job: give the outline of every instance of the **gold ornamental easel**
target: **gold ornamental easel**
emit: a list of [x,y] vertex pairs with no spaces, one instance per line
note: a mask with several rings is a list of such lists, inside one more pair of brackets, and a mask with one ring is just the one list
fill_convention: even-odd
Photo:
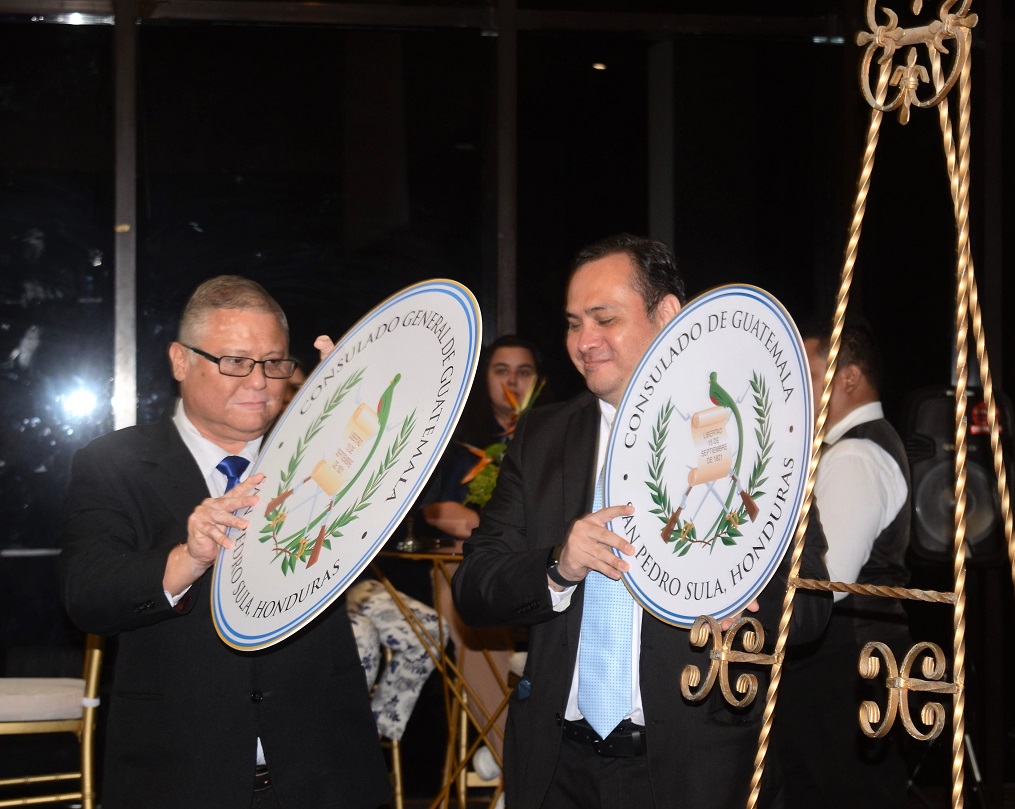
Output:
[[[884,667],[888,702],[884,710],[872,700],[860,705],[860,729],[871,739],[886,735],[899,715],[908,734],[921,741],[937,739],[944,727],[946,711],[941,702],[927,701],[921,708],[917,722],[910,713],[909,692],[952,696],[952,807],[962,809],[964,787],[966,582],[966,400],[969,323],[971,319],[987,411],[991,446],[1009,559],[1015,581],[1015,543],[1010,502],[991,377],[969,241],[969,174],[971,42],[977,16],[968,12],[973,0],[942,0],[937,19],[919,27],[900,28],[898,14],[882,6],[883,23],[877,22],[876,0],[866,0],[866,30],[857,34],[857,43],[865,48],[860,70],[860,85],[871,112],[835,312],[828,361],[805,490],[805,500],[793,544],[790,577],[773,654],[760,654],[765,636],[758,620],[743,617],[724,633],[712,617],[699,617],[691,631],[691,643],[705,647],[711,637],[710,665],[704,679],[696,666],[688,666],[681,675],[683,697],[696,702],[704,698],[718,679],[726,701],[741,707],[756,696],[758,681],[753,674],[742,674],[734,684],[729,683],[728,664],[742,662],[773,666],[747,806],[751,809],[757,804],[774,714],[795,593],[799,589],[850,593],[954,605],[952,682],[946,681],[947,663],[941,647],[929,642],[917,642],[899,663],[884,642],[866,643],[858,659],[861,677],[874,679]],[[957,232],[955,335],[955,441],[954,592],[942,592],[798,578],[813,493],[814,478],[822,447],[831,383],[835,371],[883,113],[899,110],[900,124],[907,124],[912,107],[923,109],[937,106]],[[947,97],[958,84],[957,136],[954,132]],[[922,0],[911,0],[911,12],[918,17],[923,9]],[[876,89],[871,92],[870,73],[876,68]],[[950,57],[946,77],[942,57]],[[924,51],[930,70],[919,59]],[[739,637],[743,651],[733,648]]]

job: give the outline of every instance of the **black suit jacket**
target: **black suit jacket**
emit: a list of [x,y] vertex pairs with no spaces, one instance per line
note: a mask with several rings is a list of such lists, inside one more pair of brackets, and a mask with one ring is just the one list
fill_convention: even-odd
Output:
[[[551,780],[562,739],[561,723],[576,663],[584,587],[578,586],[567,610],[559,614],[552,609],[546,578],[548,551],[566,538],[571,522],[589,512],[594,487],[596,446],[600,416],[597,400],[587,392],[567,403],[537,408],[521,421],[501,467],[497,487],[476,531],[464,546],[465,557],[453,581],[455,603],[466,621],[477,625],[509,623],[530,625],[528,658],[523,683],[511,697],[505,746],[505,788],[511,809],[539,808]],[[752,707],[741,711],[728,707],[717,685],[702,703],[690,704],[680,696],[680,676],[685,664],[694,663],[705,673],[708,655],[690,647],[689,633],[645,614],[642,627],[640,679],[646,721],[651,785],[656,807],[687,806],[722,809],[746,803],[765,698],[765,677]],[[805,640],[818,636],[825,623],[832,603],[829,595],[797,594],[790,639]],[[761,596],[761,617],[770,642],[774,643],[790,559],[788,552],[782,568]],[[826,579],[823,535],[814,531],[808,539],[802,576]]]
[[298,809],[338,806],[370,809],[386,802],[390,786],[366,692],[363,672],[343,603],[335,605],[291,638],[261,652],[238,652],[223,644],[214,630],[210,608],[211,570],[195,583],[177,609],[170,608],[161,585],[168,552],[186,538],[186,518],[209,493],[201,473],[168,416],[157,424],[125,429],[97,439],[75,455],[63,529],[60,570],[63,602],[72,620],[83,630],[119,638],[108,723],[102,801],[104,809],[146,809],[192,807],[249,809],[257,738],[261,739],[281,805]]

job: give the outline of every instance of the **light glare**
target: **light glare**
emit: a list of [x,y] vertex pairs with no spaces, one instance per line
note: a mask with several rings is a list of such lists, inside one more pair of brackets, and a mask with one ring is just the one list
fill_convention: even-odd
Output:
[[63,404],[64,410],[67,416],[73,418],[82,418],[88,416],[96,409],[98,402],[96,395],[90,390],[83,388],[79,388],[63,397]]

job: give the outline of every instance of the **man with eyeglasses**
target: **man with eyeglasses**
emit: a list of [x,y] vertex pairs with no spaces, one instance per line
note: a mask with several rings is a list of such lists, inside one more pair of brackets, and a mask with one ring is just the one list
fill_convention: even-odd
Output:
[[388,800],[390,786],[344,602],[339,602],[296,635],[262,652],[242,653],[230,649],[216,636],[210,610],[211,571],[221,548],[232,546],[225,531],[247,525],[235,512],[259,501],[252,491],[264,475],[242,479],[245,467],[256,457],[264,435],[282,408],[288,382],[298,364],[289,356],[287,320],[279,305],[258,283],[237,276],[220,276],[202,284],[188,301],[168,357],[181,394],[173,410],[158,423],[128,428],[97,439],[75,456],[64,521],[60,571],[64,606],[79,629],[119,639],[108,721],[101,800],[104,809],[247,809],[304,809],[334,806],[373,809]]

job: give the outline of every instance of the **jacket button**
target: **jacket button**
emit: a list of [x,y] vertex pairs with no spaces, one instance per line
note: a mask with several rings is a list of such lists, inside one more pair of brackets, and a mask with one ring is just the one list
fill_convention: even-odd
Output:
[[554,717],[555,722],[559,727],[562,723],[562,716],[560,713],[556,713]]
[[251,702],[254,703],[258,703],[262,701],[263,695],[261,691],[253,691],[250,696]]

